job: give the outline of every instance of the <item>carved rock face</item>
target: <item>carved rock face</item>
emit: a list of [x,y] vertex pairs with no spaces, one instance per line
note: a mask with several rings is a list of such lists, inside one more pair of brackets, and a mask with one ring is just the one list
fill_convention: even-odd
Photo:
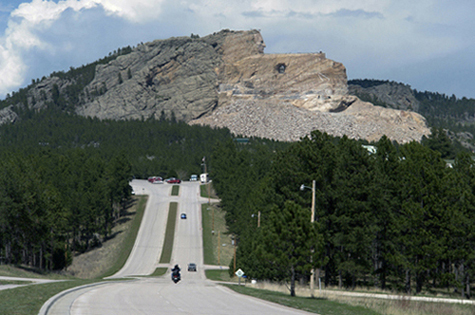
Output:
[[256,33],[255,35],[254,33],[254,40],[257,45],[258,49],[258,52],[262,54],[263,53],[266,46],[262,37],[260,33]]

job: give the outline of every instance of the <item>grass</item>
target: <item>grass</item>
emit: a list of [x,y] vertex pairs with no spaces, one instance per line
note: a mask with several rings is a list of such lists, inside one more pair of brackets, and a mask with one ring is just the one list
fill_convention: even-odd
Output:
[[276,303],[294,308],[324,315],[373,315],[382,314],[373,310],[357,305],[355,306],[341,303],[323,298],[296,297],[292,297],[288,294],[273,291],[251,288],[245,286],[229,285],[224,285],[227,287],[239,293],[251,296]]
[[110,276],[114,274],[120,270],[125,264],[132,250],[141,224],[145,209],[148,198],[148,196],[137,196],[138,200],[137,210],[127,235],[123,243],[119,248],[118,256],[116,260],[112,264],[109,270],[100,278]]
[[[0,290],[0,315],[6,314],[25,315],[36,315],[44,303],[51,297],[65,290],[75,287],[100,281],[100,279],[88,279],[84,280],[72,279],[74,280],[53,283],[37,284],[5,290]],[[125,263],[133,247],[144,212],[147,200],[147,196],[137,196],[138,200],[136,213],[128,230],[127,235],[119,248],[118,258],[108,271],[104,276],[113,274],[119,270]],[[4,276],[34,278],[63,279],[70,279],[72,278],[60,274],[41,271],[20,266],[15,267],[7,265],[0,265],[0,274]]]
[[86,284],[96,282],[96,280],[76,280],[72,281],[69,281],[31,285],[14,289],[0,290],[0,315],[37,315],[43,304],[51,297],[67,289]]
[[180,187],[178,185],[174,185],[172,186],[171,195],[173,196],[177,196],[179,195],[179,191]]
[[0,286],[3,285],[24,285],[33,283],[34,282],[28,281],[24,281],[8,280],[0,280]]
[[56,273],[42,270],[25,266],[1,265],[0,266],[0,276],[12,277],[29,278],[45,279],[62,280],[67,279],[71,279],[71,277],[66,276]]
[[[218,197],[212,186],[212,183],[206,183],[208,184],[204,184],[200,185],[200,193],[201,197],[207,198],[210,197],[214,199],[218,199]],[[208,192],[209,190],[209,194]]]
[[[204,258],[204,263],[210,265],[229,265],[233,258],[234,252],[230,235],[226,233],[227,229],[225,219],[225,213],[215,204],[207,205],[209,204],[202,204],[202,218],[203,236]],[[215,233],[212,233],[213,225]],[[214,214],[214,220],[212,219]]]
[[158,267],[160,268],[156,268],[155,270],[150,276],[154,277],[158,277],[163,275],[167,273],[168,268],[164,267]]
[[173,247],[176,220],[178,203],[176,202],[171,202],[169,206],[169,210],[166,229],[163,248],[162,251],[159,263],[170,263]]
[[205,273],[206,277],[211,280],[216,281],[218,281],[231,282],[232,280],[229,274],[229,270],[206,270]]
[[359,298],[329,294],[327,297],[330,300],[334,300],[345,304],[363,306],[374,310],[385,315],[464,315],[470,315],[475,314],[475,305],[467,305],[447,303],[414,301],[402,296],[400,299],[394,300],[389,300],[373,298]]

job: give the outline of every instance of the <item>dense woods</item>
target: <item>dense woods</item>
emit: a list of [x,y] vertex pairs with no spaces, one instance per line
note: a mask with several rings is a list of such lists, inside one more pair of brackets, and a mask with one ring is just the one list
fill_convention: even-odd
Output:
[[[359,285],[410,293],[418,293],[425,289],[445,288],[459,291],[462,296],[470,297],[470,285],[474,275],[473,257],[475,253],[474,162],[468,153],[458,153],[452,168],[448,166],[439,153],[419,143],[413,142],[399,146],[384,137],[375,144],[377,152],[372,154],[358,142],[345,138],[336,138],[314,131],[311,135],[284,149],[275,151],[256,144],[243,146],[229,141],[216,146],[211,162],[213,183],[220,197],[230,231],[238,241],[237,264],[250,278],[290,281],[292,294],[292,281],[299,280],[308,281],[311,268],[318,268],[324,284],[354,288]],[[300,190],[301,185],[310,186],[316,180],[315,224],[310,224],[312,189]],[[261,212],[261,224],[258,229],[255,214]]]
[[62,269],[70,263],[74,254],[89,250],[110,237],[112,228],[130,199],[131,189],[129,182],[133,177],[144,178],[153,175],[186,177],[193,173],[200,173],[202,156],[209,156],[214,143],[231,138],[228,130],[214,130],[207,127],[189,126],[184,123],[166,120],[128,121],[103,121],[66,114],[56,109],[49,109],[36,114],[26,111],[17,123],[0,127],[0,255],[2,263],[23,264],[44,269]]
[[117,155],[107,161],[97,154],[79,149],[72,149],[59,152],[48,149],[41,149],[27,156],[13,152],[2,152],[0,166],[0,241],[2,245],[0,252],[4,263],[25,264],[43,269],[61,269],[71,262],[73,252],[82,252],[93,247],[109,236],[114,220],[120,217],[121,212],[130,193],[131,166],[124,155]]

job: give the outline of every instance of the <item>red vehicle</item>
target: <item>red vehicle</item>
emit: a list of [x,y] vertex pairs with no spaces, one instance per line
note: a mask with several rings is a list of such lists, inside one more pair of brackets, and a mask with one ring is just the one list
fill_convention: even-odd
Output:
[[154,177],[149,177],[148,180],[150,183],[163,183],[163,178],[159,176],[152,176]]
[[169,183],[172,184],[177,184],[181,183],[181,180],[177,178],[170,178],[166,180],[168,184]]

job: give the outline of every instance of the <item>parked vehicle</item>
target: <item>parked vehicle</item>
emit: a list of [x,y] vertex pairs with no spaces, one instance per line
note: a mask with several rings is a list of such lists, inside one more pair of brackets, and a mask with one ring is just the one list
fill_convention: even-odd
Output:
[[153,177],[149,177],[148,180],[151,183],[158,184],[163,183],[163,178],[159,176],[151,176]]
[[157,177],[159,176],[155,177],[154,182],[153,180],[153,184],[163,184],[163,178],[161,177]]
[[177,184],[181,183],[181,180],[177,178],[170,178],[166,180],[168,184],[169,183],[172,184]]
[[190,181],[198,181],[198,175],[194,174],[190,176]]

